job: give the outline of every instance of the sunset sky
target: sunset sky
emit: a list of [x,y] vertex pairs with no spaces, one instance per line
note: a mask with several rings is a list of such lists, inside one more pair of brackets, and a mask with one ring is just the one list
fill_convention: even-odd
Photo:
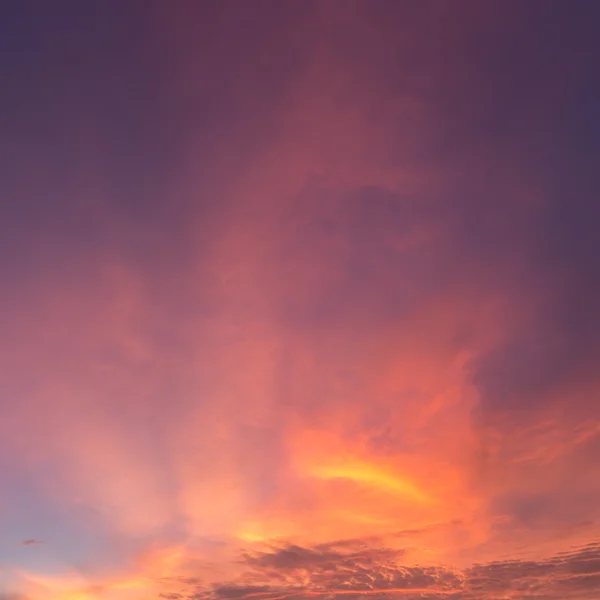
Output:
[[368,600],[598,600],[600,596],[600,17],[599,0],[18,0],[0,5],[0,600]]

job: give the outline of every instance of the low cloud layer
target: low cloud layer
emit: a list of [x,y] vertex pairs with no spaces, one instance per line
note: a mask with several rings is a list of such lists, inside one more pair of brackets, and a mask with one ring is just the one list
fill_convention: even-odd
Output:
[[594,543],[542,560],[511,559],[475,565],[465,570],[451,569],[441,566],[403,566],[403,552],[362,546],[356,543],[340,551],[339,546],[310,548],[287,546],[245,556],[244,563],[246,570],[237,581],[206,589],[192,581],[184,579],[178,582],[185,591],[161,593],[161,597],[170,600],[243,600],[257,597],[267,599],[294,598],[299,600],[317,597],[335,599],[349,596],[357,599],[374,595],[383,598],[462,600],[483,600],[505,598],[557,600],[571,598],[582,600],[595,598],[600,580],[600,544]]

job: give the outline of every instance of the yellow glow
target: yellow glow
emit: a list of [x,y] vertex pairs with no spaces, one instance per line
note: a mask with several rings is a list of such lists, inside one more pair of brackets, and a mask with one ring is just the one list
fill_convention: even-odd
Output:
[[234,536],[240,540],[249,543],[260,543],[291,535],[295,529],[285,522],[278,519],[274,521],[270,520],[266,522],[256,521],[249,521],[244,523]]
[[238,539],[248,543],[261,543],[267,541],[269,538],[259,534],[249,531],[242,531],[237,534]]
[[431,498],[406,477],[395,474],[369,463],[357,461],[345,461],[340,463],[315,465],[310,471],[310,475],[322,479],[346,479],[400,495],[415,502],[423,504],[432,502]]
[[387,519],[375,517],[367,514],[362,514],[345,511],[341,511],[339,514],[339,517],[353,523],[358,523],[372,525],[386,525],[391,522]]
[[144,577],[137,577],[125,580],[116,582],[112,585],[110,589],[119,590],[145,589],[150,583],[148,579]]

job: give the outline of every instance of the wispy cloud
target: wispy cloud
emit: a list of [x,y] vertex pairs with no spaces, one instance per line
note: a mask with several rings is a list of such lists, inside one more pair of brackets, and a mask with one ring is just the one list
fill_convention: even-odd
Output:
[[27,539],[22,542],[22,545],[27,546],[43,544],[44,542],[40,540],[38,540],[34,538],[29,538],[31,539]]

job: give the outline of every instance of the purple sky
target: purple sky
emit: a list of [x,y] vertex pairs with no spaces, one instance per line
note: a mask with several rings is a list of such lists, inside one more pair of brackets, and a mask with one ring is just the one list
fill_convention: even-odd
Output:
[[600,4],[595,0],[103,0],[30,0],[0,7],[0,446],[0,600],[204,600],[357,600],[373,595],[386,600],[596,600],[600,595],[600,114]]

